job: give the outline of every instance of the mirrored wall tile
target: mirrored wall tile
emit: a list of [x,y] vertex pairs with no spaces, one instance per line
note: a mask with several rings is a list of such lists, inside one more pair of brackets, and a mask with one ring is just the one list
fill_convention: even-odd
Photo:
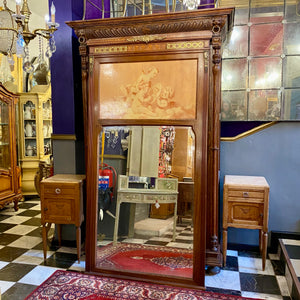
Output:
[[289,88],[300,88],[300,56],[286,56],[283,60],[283,81],[284,87]]
[[283,20],[284,12],[284,0],[278,0],[275,5],[266,5],[264,1],[258,0],[251,0],[250,13],[250,22],[255,23],[263,23],[276,22],[280,22]]
[[250,27],[250,56],[268,56],[281,55],[283,50],[283,23],[272,23],[270,24],[260,24],[254,25]]
[[237,120],[243,121],[247,120],[247,109],[248,111],[247,102],[247,93],[244,89],[244,91],[224,91],[222,92],[221,113],[221,120],[224,121],[239,121]]
[[285,18],[288,22],[293,21],[300,21],[300,7],[299,0],[286,0],[285,5]]
[[206,276],[205,279],[205,286],[210,287],[226,289],[233,290],[241,290],[240,280],[239,276],[239,272],[225,270],[221,270],[218,274],[211,276]]
[[284,53],[287,55],[294,54],[300,54],[300,27],[298,23],[288,23],[284,24]]
[[267,258],[266,263],[265,269],[263,272],[262,267],[262,260],[261,258],[243,257],[238,257],[238,261],[239,269],[240,272],[250,273],[259,274],[271,275],[275,275],[270,259],[269,261]]
[[243,58],[239,59],[228,59],[223,61],[222,66],[222,90],[235,90],[244,89],[247,87],[248,75],[248,64],[247,59]]
[[298,89],[285,89],[284,92],[284,101],[283,99],[284,105],[284,120],[300,120],[300,88]]

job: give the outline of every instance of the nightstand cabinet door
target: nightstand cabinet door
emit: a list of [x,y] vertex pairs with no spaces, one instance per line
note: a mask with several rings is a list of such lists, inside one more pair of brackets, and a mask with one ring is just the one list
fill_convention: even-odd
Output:
[[239,227],[244,227],[249,228],[253,227],[256,228],[261,227],[262,229],[263,224],[263,220],[264,204],[262,203],[245,203],[241,201],[236,202],[232,201],[228,201],[228,226],[232,226],[233,228],[236,224]]

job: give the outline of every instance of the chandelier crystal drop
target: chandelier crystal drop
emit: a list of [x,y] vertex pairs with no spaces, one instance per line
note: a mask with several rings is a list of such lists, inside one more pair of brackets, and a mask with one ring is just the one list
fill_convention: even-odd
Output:
[[56,50],[56,47],[53,33],[58,29],[59,24],[55,22],[55,15],[56,11],[53,1],[50,8],[51,16],[50,22],[48,16],[45,17],[46,24],[45,28],[38,28],[32,31],[29,30],[29,21],[31,13],[28,4],[28,0],[24,0],[21,6],[21,0],[16,0],[16,11],[14,12],[7,7],[7,1],[3,0],[3,8],[0,12],[0,53],[6,55],[9,63],[13,65],[13,59],[12,54],[16,54],[19,57],[24,59],[23,70],[28,73],[35,71],[31,62],[30,62],[28,46],[31,40],[32,40],[38,36],[44,38],[48,41],[47,49],[45,54],[49,59]]

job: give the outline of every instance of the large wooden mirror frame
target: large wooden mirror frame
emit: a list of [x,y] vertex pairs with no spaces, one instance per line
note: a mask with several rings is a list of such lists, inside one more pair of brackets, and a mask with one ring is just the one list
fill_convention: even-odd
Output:
[[[219,146],[220,133],[219,128],[221,69],[221,45],[226,35],[232,27],[234,10],[230,9],[210,9],[194,11],[122,18],[67,22],[75,31],[80,43],[80,51],[82,63],[82,76],[85,128],[87,185],[86,228],[86,271],[90,273],[105,274],[130,278],[155,282],[165,282],[171,284],[204,288],[205,268],[206,264],[212,267],[221,266],[222,260],[219,243],[218,212],[219,201],[218,196]],[[97,269],[96,263],[97,209],[98,158],[98,136],[104,126],[128,126],[126,125],[188,126],[192,128],[195,134],[195,162],[194,166],[195,174],[194,213],[193,278],[165,277],[155,274],[138,274],[111,270]],[[196,65],[196,78],[192,78],[196,83],[194,110],[193,114],[188,116],[182,114],[151,117],[137,114],[135,118],[123,111],[112,115],[104,112],[105,108],[100,85],[101,80],[100,76],[102,65],[124,63],[128,64],[144,62],[171,62],[174,61],[193,61]],[[176,104],[180,109],[184,108],[186,99],[177,100]]]

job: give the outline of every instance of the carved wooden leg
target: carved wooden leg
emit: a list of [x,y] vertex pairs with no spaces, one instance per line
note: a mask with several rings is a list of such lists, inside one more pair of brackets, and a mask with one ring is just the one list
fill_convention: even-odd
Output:
[[81,229],[79,225],[76,229],[76,237],[77,249],[78,263],[80,262],[81,250]]
[[14,201],[14,210],[17,211],[18,211],[19,208],[18,205],[19,198],[16,198],[12,201]]
[[264,272],[266,263],[267,250],[268,234],[267,232],[263,232],[262,251],[262,269]]
[[223,228],[223,267],[226,267],[226,262],[227,246],[227,238],[228,232],[227,228],[225,228],[227,229]]

